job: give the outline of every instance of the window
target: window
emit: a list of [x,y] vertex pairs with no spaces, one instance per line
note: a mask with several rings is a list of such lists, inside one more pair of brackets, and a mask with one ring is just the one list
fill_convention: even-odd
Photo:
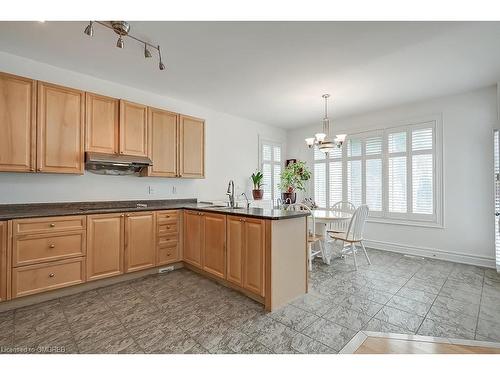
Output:
[[263,140],[259,140],[260,148],[260,163],[263,176],[263,185],[264,195],[263,199],[271,200],[275,203],[280,196],[280,191],[278,187],[282,168],[282,147],[280,143]]
[[319,207],[330,207],[338,201],[347,200],[358,206],[365,203],[369,206],[371,219],[397,223],[409,222],[423,225],[442,226],[441,198],[442,194],[441,168],[440,123],[437,118],[413,124],[350,135],[346,140],[343,148],[326,155],[315,149],[314,154],[314,198]]

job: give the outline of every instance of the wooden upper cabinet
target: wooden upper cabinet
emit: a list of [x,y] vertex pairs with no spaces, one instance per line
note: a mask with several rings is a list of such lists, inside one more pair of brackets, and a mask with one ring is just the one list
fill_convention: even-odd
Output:
[[179,121],[180,139],[180,177],[195,178],[205,178],[205,125],[204,120],[188,116],[180,115]]
[[123,274],[124,246],[124,214],[102,214],[100,215],[89,215],[87,218],[87,280],[95,280],[118,275]]
[[153,166],[145,170],[147,176],[174,177],[178,177],[178,114],[154,108],[148,107],[148,136],[149,140],[148,149],[148,156],[153,162]]
[[202,258],[203,270],[220,278],[225,278],[226,272],[226,257],[225,250],[226,228],[226,216],[221,214],[202,213],[203,236],[202,245]]
[[8,287],[7,285],[9,281],[8,273],[7,271],[11,269],[8,265],[8,221],[1,221],[0,224],[0,302],[7,300],[8,293]]
[[201,249],[202,233],[202,218],[200,212],[186,210],[183,215],[184,219],[183,231],[184,235],[183,240],[183,260],[188,263],[202,269]]
[[84,168],[84,118],[85,92],[42,82],[38,82],[37,139],[37,171],[44,172],[83,174]]
[[29,79],[8,74],[0,73],[0,171],[21,172],[30,172],[35,170],[35,160],[36,154],[35,150],[36,134],[36,81]]
[[147,106],[130,102],[124,100],[120,100],[120,143],[119,148],[121,154],[148,157],[148,137],[147,114]]
[[152,212],[143,212],[139,213],[125,214],[125,272],[130,272],[150,268],[155,266],[156,256],[156,237],[155,214]]
[[242,263],[244,239],[244,223],[240,217],[232,216],[227,215],[227,238],[226,242],[227,250],[227,280],[239,286],[242,286],[243,276],[243,265]]
[[263,296],[265,295],[265,220],[245,218],[243,219],[245,224],[244,247],[243,270],[243,288],[244,288],[256,294]]
[[86,126],[85,141],[85,151],[98,152],[112,154],[119,152],[119,105],[120,101],[117,99],[86,92],[86,113],[85,122]]

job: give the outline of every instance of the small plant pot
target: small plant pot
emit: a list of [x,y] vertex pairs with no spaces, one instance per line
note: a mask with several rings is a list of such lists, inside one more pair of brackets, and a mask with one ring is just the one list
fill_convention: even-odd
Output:
[[296,201],[296,193],[294,192],[283,192],[282,195],[282,200],[283,204],[287,204],[289,203],[294,204]]
[[256,200],[262,200],[264,193],[264,191],[260,189],[256,190],[252,190],[253,199]]

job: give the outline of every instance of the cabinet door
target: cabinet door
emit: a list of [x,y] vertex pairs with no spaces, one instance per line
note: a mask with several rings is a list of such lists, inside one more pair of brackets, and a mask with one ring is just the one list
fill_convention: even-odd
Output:
[[36,81],[3,73],[0,73],[0,171],[30,172],[35,170],[36,114]]
[[205,134],[204,127],[205,125],[203,120],[181,115],[180,118],[180,176],[190,178],[204,178],[205,148],[205,142],[204,138]]
[[117,99],[90,93],[86,93],[86,124],[85,147],[86,151],[98,152],[111,154],[118,153],[119,135],[119,100]]
[[178,114],[154,108],[148,108],[148,124],[149,138],[148,153],[150,158],[153,162],[153,166],[147,169],[147,176],[178,177]]
[[226,227],[226,215],[202,213],[203,232],[202,251],[202,258],[203,270],[216,276],[224,279],[226,274],[225,249]]
[[125,214],[125,272],[130,272],[150,268],[155,266],[155,250],[156,246],[155,226],[154,213],[150,212],[143,213]]
[[120,100],[120,154],[147,157],[148,130],[147,123],[147,107],[143,105]]
[[91,215],[87,217],[87,280],[94,280],[123,274],[124,242],[124,229],[123,214],[105,214],[101,215]]
[[201,254],[202,224],[201,219],[201,213],[194,211],[185,211],[184,214],[183,239],[184,237],[183,246],[183,260],[188,263],[202,269]]
[[264,296],[265,286],[264,280],[265,274],[265,222],[262,220],[245,218],[244,221],[245,225],[244,248],[243,271],[243,287],[252,292],[259,295]]
[[39,172],[65,173],[82,174],[84,169],[84,104],[84,92],[46,83],[38,82],[38,117],[37,140],[37,164]]
[[227,280],[240,286],[242,285],[243,275],[242,261],[243,251],[244,229],[244,223],[240,217],[232,216],[227,215],[227,240],[226,244],[227,248]]
[[7,274],[8,266],[7,262],[8,258],[7,259],[8,252],[7,248],[8,244],[8,233],[7,229],[8,223],[7,221],[1,221],[0,224],[0,302],[7,300],[7,292],[8,288],[7,286],[8,278]]

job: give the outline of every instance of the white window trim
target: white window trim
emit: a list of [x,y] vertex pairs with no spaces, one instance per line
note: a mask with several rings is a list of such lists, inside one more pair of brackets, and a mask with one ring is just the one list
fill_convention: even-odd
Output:
[[[383,170],[382,189],[383,196],[382,201],[383,206],[381,214],[373,212],[368,218],[368,222],[422,227],[445,228],[444,213],[443,148],[443,127],[442,114],[434,114],[403,121],[399,121],[388,126],[378,127],[368,131],[359,130],[355,133],[350,134],[350,138],[362,138],[362,157],[348,158],[351,160],[362,159],[362,198],[365,202],[366,171],[365,160],[367,159],[364,148],[364,139],[381,134],[383,136],[382,159]],[[429,122],[434,123],[433,152],[434,173],[433,184],[433,196],[435,212],[431,221],[428,215],[388,213],[387,205],[388,201],[387,193],[388,160],[387,134],[399,130],[418,129],[420,124],[424,129]],[[343,199],[347,200],[348,193],[347,188],[347,139],[342,150],[343,170]],[[328,159],[315,161],[313,156],[313,163],[326,163],[326,193],[327,203],[330,207],[336,202],[329,202],[329,178]],[[411,155],[429,152],[411,151],[411,138],[407,136],[407,150],[404,154],[411,167]],[[412,196],[411,172],[407,172],[407,204],[412,205]]]
[[[284,152],[283,143],[281,142],[262,137],[259,134],[258,139],[258,169],[263,172],[263,167],[264,161],[262,157],[263,153],[263,145],[268,144],[272,146],[276,146],[280,147],[281,153],[280,162],[276,162],[272,161],[271,162],[265,161],[272,165],[280,165],[282,171],[284,167]],[[274,205],[279,197],[281,196],[275,197],[275,193],[274,188],[275,183],[274,178],[274,173],[271,173],[271,199]]]

